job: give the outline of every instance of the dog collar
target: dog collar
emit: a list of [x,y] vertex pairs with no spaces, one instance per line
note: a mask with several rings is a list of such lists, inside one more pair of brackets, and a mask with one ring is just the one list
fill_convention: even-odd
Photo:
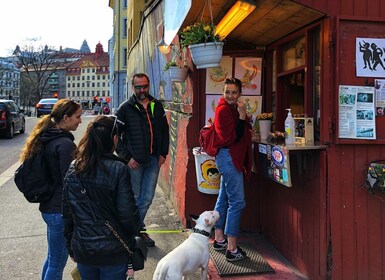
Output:
[[192,231],[195,233],[198,233],[208,237],[210,236],[210,233],[204,230],[201,230],[194,227],[193,229],[192,227]]

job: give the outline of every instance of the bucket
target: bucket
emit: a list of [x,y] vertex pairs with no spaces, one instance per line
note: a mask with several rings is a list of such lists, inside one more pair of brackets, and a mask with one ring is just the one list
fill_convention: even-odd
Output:
[[216,166],[215,157],[210,156],[205,153],[201,147],[193,147],[193,153],[195,157],[195,162],[198,190],[203,193],[208,194],[218,194],[220,185],[220,175],[219,171]]

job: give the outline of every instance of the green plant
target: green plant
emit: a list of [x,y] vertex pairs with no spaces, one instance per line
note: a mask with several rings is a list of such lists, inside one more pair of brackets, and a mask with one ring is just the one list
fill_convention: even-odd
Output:
[[165,65],[163,70],[166,71],[170,69],[170,67],[174,66],[174,67],[178,66],[176,62],[174,61],[170,61],[172,62],[167,62],[166,65]]
[[207,24],[201,21],[197,22],[192,25],[185,27],[180,33],[180,43],[182,47],[185,47],[189,45],[204,43],[213,42],[218,42],[222,41],[222,40],[219,35],[215,35],[215,30],[216,26],[212,24]]

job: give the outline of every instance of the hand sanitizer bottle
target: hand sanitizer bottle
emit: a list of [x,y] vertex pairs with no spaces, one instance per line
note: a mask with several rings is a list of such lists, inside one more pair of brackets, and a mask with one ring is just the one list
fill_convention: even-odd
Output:
[[285,144],[288,145],[294,145],[295,143],[295,123],[293,117],[292,119],[291,109],[286,109],[288,112],[287,117],[285,121]]

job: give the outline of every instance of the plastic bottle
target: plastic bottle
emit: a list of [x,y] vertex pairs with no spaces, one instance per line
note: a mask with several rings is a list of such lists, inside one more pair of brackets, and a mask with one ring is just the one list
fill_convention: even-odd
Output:
[[288,145],[294,145],[295,141],[295,123],[291,113],[291,109],[286,109],[288,112],[287,117],[285,121],[285,144]]

